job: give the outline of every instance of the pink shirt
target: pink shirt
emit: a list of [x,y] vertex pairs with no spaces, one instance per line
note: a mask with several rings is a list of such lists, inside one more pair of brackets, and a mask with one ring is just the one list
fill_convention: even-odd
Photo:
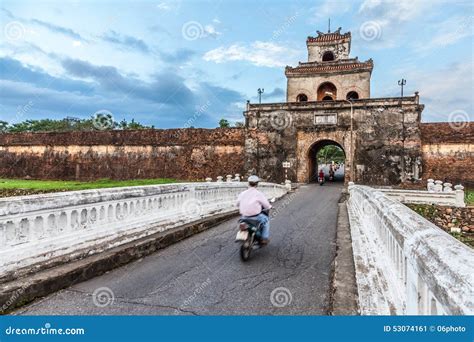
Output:
[[253,216],[257,215],[261,213],[262,209],[268,209],[272,207],[269,202],[263,193],[259,191],[254,187],[249,187],[248,189],[239,194],[237,204],[239,207],[240,214],[243,216]]

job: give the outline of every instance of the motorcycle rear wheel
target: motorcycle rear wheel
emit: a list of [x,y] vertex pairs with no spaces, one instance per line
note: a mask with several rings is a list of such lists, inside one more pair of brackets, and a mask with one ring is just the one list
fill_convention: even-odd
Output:
[[241,245],[240,252],[240,256],[242,261],[247,261],[250,257],[252,247],[251,244],[247,241]]

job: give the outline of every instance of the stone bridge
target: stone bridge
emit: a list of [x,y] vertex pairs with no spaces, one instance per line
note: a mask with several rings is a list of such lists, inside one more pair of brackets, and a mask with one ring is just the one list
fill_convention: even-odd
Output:
[[70,192],[0,199],[0,309],[4,314],[13,310],[19,314],[346,314],[474,314],[473,294],[474,252],[400,203],[391,195],[366,186],[349,184],[349,197],[341,184],[304,185],[290,191],[282,185],[263,182],[260,187],[267,197],[278,199],[271,215],[272,232],[270,245],[255,252],[248,263],[239,261],[238,245],[234,243],[236,213],[235,200],[238,193],[247,187],[245,183],[228,178],[225,182],[190,183]]

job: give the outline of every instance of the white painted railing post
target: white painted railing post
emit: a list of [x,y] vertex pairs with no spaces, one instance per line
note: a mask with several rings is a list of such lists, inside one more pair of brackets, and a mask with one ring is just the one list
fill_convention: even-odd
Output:
[[455,189],[456,203],[458,207],[465,207],[464,197],[465,198],[464,188],[463,186],[459,184],[460,185],[455,185]]

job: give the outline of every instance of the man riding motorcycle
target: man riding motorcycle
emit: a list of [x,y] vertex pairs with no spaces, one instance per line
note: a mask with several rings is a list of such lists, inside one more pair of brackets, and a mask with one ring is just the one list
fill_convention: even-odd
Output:
[[264,245],[268,244],[270,231],[269,216],[261,211],[270,209],[272,207],[264,194],[256,189],[260,180],[258,176],[253,175],[248,178],[248,189],[239,194],[237,202],[242,219],[252,219],[258,221],[262,228],[262,238],[259,244]]

